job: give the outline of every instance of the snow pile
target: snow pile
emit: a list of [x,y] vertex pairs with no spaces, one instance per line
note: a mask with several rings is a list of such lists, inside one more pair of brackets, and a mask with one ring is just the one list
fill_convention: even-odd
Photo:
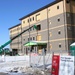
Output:
[[[51,55],[49,58],[48,54],[46,57],[45,55],[45,58],[46,62],[45,60],[46,65],[49,65],[45,67],[48,69],[44,70],[43,69],[43,56],[35,56],[37,57],[31,56],[31,63],[32,67],[29,67],[30,63],[29,60],[29,56],[21,56],[23,57],[19,56],[15,57],[16,56],[11,57],[10,55],[9,57],[7,56],[5,57],[5,61],[0,61],[0,72],[6,73],[10,73],[8,74],[13,73],[24,73],[28,75],[28,74],[32,75],[30,74],[35,75],[50,75],[50,70],[51,64],[50,66],[51,62],[50,59],[51,61]],[[1,59],[2,59],[2,58],[1,57]],[[48,60],[49,60],[49,61],[48,62]]]
[[50,69],[46,69],[45,71],[40,68],[33,67],[29,67],[29,63],[26,61],[18,61],[20,62],[17,61],[15,62],[6,62],[0,63],[0,72],[6,73],[10,73],[8,74],[13,73],[23,73],[33,75],[47,75],[47,73],[50,74]]
[[11,70],[9,71],[11,72],[24,73],[30,75],[46,75],[50,74],[50,69],[42,70],[38,68],[25,67],[16,67]]
[[[2,62],[0,63],[0,72],[8,72],[12,70],[15,70],[16,68],[20,68],[20,67],[26,67],[26,66],[29,66],[29,64],[28,61],[16,61],[16,62]],[[15,69],[14,68],[15,68]]]

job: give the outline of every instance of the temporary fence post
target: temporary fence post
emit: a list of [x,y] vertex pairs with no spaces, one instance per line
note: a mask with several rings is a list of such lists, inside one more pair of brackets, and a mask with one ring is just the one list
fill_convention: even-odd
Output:
[[[29,65],[31,67],[31,51],[29,50]],[[30,48],[29,48],[30,49]]]
[[42,52],[43,54],[43,68],[45,71],[45,54],[44,47],[42,51],[44,52]]

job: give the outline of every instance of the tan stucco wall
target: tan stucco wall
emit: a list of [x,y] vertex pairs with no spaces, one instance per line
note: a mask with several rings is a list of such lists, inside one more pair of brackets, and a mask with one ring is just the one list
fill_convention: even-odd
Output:
[[[60,2],[52,6],[48,7],[48,16],[49,18],[60,14],[63,13],[63,2]],[[59,9],[57,9],[57,6],[59,6]],[[50,11],[49,12],[49,10],[50,10]]]

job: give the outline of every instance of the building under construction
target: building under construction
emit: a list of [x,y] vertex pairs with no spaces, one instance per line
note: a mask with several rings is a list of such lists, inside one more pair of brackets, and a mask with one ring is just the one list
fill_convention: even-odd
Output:
[[[24,54],[28,54],[30,47],[26,46],[24,46],[25,43],[29,41],[45,41],[48,43],[45,46],[46,50],[47,48],[47,52],[49,52],[55,50],[67,50],[67,52],[70,48],[69,49],[70,44],[74,42],[75,40],[75,0],[56,0],[43,7],[30,13],[31,14],[26,15],[18,20],[22,21],[21,22],[21,23],[14,26],[10,28],[9,27],[10,35],[10,39],[12,39],[12,38],[26,29],[34,25],[35,25],[37,26],[37,30],[36,30],[33,28],[29,29],[28,31],[24,33],[20,36],[11,42],[13,43],[10,44],[10,48],[15,52],[13,53],[17,53],[21,54],[20,53]],[[35,49],[35,52],[40,53],[41,49],[42,51],[43,46],[39,45],[38,47],[36,46],[33,47],[33,52]]]

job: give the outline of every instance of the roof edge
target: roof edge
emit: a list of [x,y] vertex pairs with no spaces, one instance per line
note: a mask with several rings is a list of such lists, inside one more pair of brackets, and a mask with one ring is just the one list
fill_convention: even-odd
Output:
[[19,19],[20,20],[21,20],[30,16],[46,8],[48,8],[48,7],[53,5],[59,2],[64,1],[62,0],[56,0],[52,2],[38,9],[27,15]]
[[9,30],[22,24],[20,23],[16,25],[9,28]]

